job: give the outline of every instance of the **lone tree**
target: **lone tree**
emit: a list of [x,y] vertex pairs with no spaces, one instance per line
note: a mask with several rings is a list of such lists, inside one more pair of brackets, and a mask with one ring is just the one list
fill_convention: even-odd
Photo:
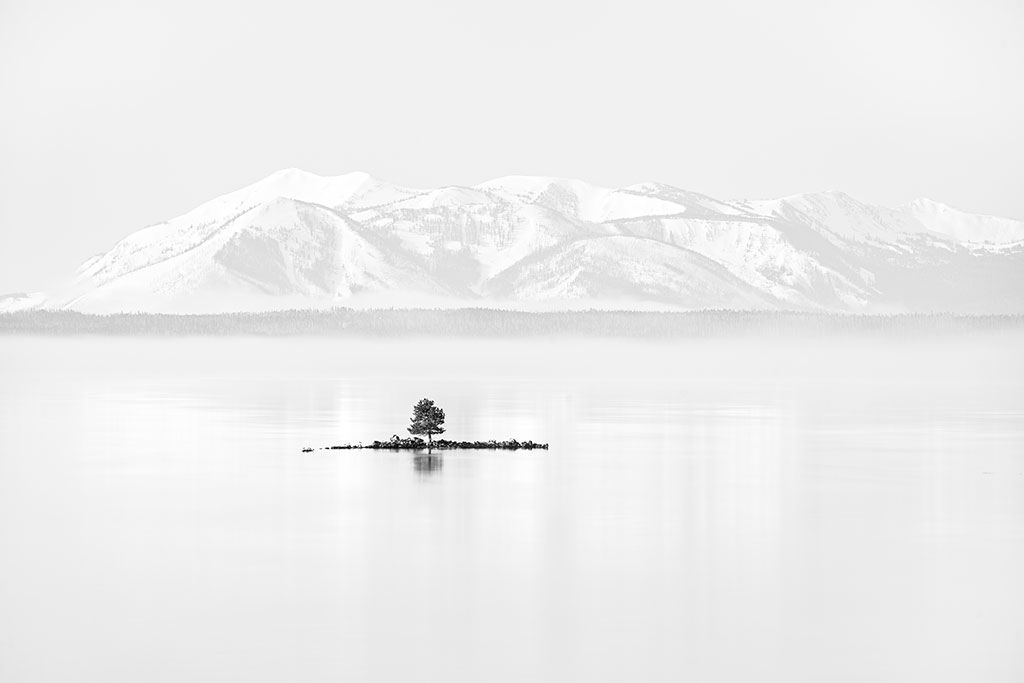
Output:
[[424,398],[414,405],[411,425],[408,429],[409,433],[415,435],[428,435],[428,445],[432,448],[432,435],[445,433],[443,425],[445,418],[444,410],[436,406],[432,400]]

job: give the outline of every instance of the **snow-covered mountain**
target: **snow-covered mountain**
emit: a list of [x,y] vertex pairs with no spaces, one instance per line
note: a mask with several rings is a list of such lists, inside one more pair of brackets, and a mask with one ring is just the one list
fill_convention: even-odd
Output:
[[476,186],[419,190],[394,186],[359,173],[326,178],[291,168],[208,202],[182,216],[139,230],[80,266],[74,286],[47,294],[0,297],[0,310],[31,307],[62,308],[84,311],[205,312],[341,306],[483,306],[528,309],[593,308],[691,309],[700,308],[883,311],[1024,312],[1024,222],[966,213],[924,198],[893,209],[869,205],[836,191],[765,200],[723,201],[654,182],[610,190],[577,180],[518,176],[495,179]]

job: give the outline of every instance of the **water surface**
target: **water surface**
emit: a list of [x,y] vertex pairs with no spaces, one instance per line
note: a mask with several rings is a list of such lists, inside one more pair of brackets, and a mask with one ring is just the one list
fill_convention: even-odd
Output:
[[[363,341],[315,339],[40,339],[0,338],[0,681],[247,681],[1017,681],[1024,671],[1024,360],[1018,338],[933,342],[805,342]],[[551,442],[549,452],[447,452],[437,461],[407,453],[300,450],[403,434],[414,402],[426,395],[448,412],[448,436],[461,439],[517,438]]]

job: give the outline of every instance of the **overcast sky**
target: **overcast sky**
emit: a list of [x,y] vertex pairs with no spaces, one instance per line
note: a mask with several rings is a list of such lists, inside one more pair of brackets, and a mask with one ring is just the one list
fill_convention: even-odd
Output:
[[653,179],[722,198],[777,196],[838,188],[866,201],[893,206],[923,195],[966,210],[1024,219],[1024,0],[931,1],[623,2],[532,0],[492,3],[470,0],[327,2],[141,2],[0,0],[0,293],[42,289],[133,230],[180,214],[202,202],[292,165],[327,176],[358,170],[408,186],[470,184],[512,173],[575,177],[613,187]]

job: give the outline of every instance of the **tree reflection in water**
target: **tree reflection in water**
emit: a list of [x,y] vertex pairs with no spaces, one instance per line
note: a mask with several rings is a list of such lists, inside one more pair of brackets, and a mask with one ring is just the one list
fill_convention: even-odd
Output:
[[441,455],[423,454],[414,456],[413,461],[415,471],[422,474],[430,474],[440,472],[443,467],[443,459]]

